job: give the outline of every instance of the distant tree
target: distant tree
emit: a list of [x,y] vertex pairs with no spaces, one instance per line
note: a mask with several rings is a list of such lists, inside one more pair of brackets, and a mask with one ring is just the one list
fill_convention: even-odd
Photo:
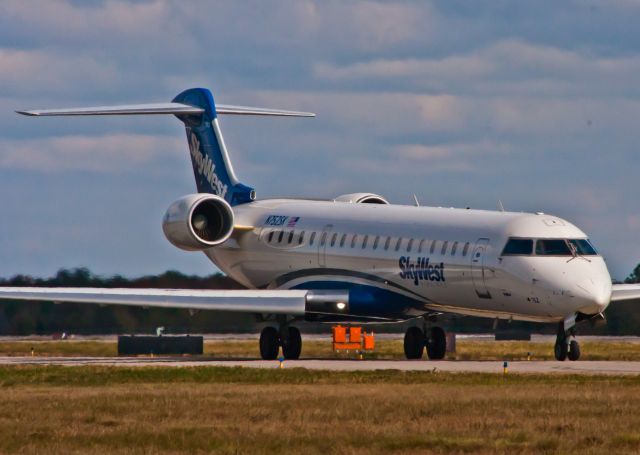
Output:
[[638,264],[630,275],[625,279],[625,283],[640,283],[640,264]]

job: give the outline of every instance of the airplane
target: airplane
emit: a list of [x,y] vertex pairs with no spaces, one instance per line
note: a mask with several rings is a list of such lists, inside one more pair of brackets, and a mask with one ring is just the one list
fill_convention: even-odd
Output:
[[583,231],[568,221],[549,214],[450,208],[392,205],[382,196],[364,192],[338,196],[330,201],[293,198],[258,199],[255,189],[238,181],[220,127],[218,115],[245,115],[315,117],[313,113],[216,104],[209,89],[191,88],[177,95],[170,103],[22,111],[17,113],[30,116],[175,115],[185,126],[197,192],[181,197],[169,206],[161,224],[167,240],[182,250],[203,252],[220,270],[244,286],[246,290],[192,290],[0,287],[0,299],[69,302],[243,312],[254,314],[258,321],[266,323],[260,334],[259,347],[261,359],[276,359],[281,348],[285,359],[299,359],[303,343],[296,322],[307,321],[334,323],[381,323],[414,320],[404,335],[404,355],[409,359],[421,359],[426,348],[428,359],[439,360],[445,357],[446,335],[441,322],[449,315],[468,315],[494,319],[553,323],[558,326],[554,352],[557,360],[579,360],[580,348],[575,336],[576,323],[601,319],[610,302],[640,298],[640,285],[613,284],[605,262]]

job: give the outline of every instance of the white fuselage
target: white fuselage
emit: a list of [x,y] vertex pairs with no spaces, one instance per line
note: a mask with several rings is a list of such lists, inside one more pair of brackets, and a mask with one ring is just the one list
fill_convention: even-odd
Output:
[[235,233],[222,245],[206,250],[205,254],[225,273],[249,288],[350,289],[350,315],[386,319],[403,319],[435,311],[498,318],[545,322],[558,321],[577,313],[594,314],[601,313],[610,301],[611,280],[602,256],[501,255],[509,238],[548,239],[586,239],[585,233],[567,221],[551,215],[444,208],[283,199],[252,202],[234,207]]

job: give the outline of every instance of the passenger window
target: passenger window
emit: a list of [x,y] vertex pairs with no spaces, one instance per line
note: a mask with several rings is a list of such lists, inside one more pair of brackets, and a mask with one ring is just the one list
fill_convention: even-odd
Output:
[[443,244],[441,251],[441,254],[444,255],[446,254],[446,252],[448,245],[448,241],[445,241]]
[[331,240],[331,247],[335,246],[335,245],[337,238],[338,234],[336,233],[334,233]]
[[354,234],[351,242],[351,248],[354,248],[357,242],[357,234]]
[[274,235],[275,230],[274,232],[273,230],[269,233],[268,238],[268,243],[271,243],[273,239]]
[[284,231],[280,231],[278,238],[278,243],[282,243],[282,242],[284,235]]
[[305,234],[305,231],[301,231],[298,243],[300,246],[303,243]]
[[466,242],[463,249],[463,256],[466,256],[468,253],[469,248],[470,244],[469,242]]
[[384,250],[388,250],[390,245],[391,237],[387,237],[384,245]]
[[322,233],[320,242],[320,246],[325,246],[326,243],[327,233],[326,231]]
[[508,240],[502,253],[503,256],[512,255],[531,255],[533,250],[533,239],[526,239],[512,238]]
[[343,247],[345,243],[347,236],[346,232],[342,237],[340,241],[340,247]]
[[425,239],[421,239],[418,247],[418,253],[422,253],[424,244],[425,243]]
[[433,239],[430,250],[430,254],[434,254],[437,245],[437,241]]
[[362,245],[362,249],[365,249],[367,245],[368,241],[368,235],[365,235],[363,241]]
[[293,240],[294,235],[294,231],[292,231],[294,230],[290,231],[288,239],[288,244],[291,244]]
[[411,251],[413,245],[414,239],[410,239],[407,246],[407,250],[406,250],[407,252],[411,252]]
[[378,247],[378,246],[380,238],[379,236],[376,236],[374,241],[373,248],[375,251]]
[[458,246],[458,242],[457,241],[455,242],[454,243],[452,247],[451,254],[453,257],[456,253],[456,251]]
[[395,251],[399,251],[401,244],[403,239],[402,238],[398,238],[395,248]]
[[316,235],[316,232],[312,232],[310,238],[309,246],[313,246]]

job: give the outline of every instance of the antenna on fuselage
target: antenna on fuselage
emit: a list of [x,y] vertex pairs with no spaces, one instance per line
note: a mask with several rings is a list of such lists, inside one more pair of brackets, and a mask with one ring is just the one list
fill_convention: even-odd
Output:
[[497,202],[497,206],[499,211],[501,212],[505,212],[505,209],[501,200],[499,199]]
[[420,205],[417,197],[416,194],[413,194],[414,203],[416,207],[419,207]]

